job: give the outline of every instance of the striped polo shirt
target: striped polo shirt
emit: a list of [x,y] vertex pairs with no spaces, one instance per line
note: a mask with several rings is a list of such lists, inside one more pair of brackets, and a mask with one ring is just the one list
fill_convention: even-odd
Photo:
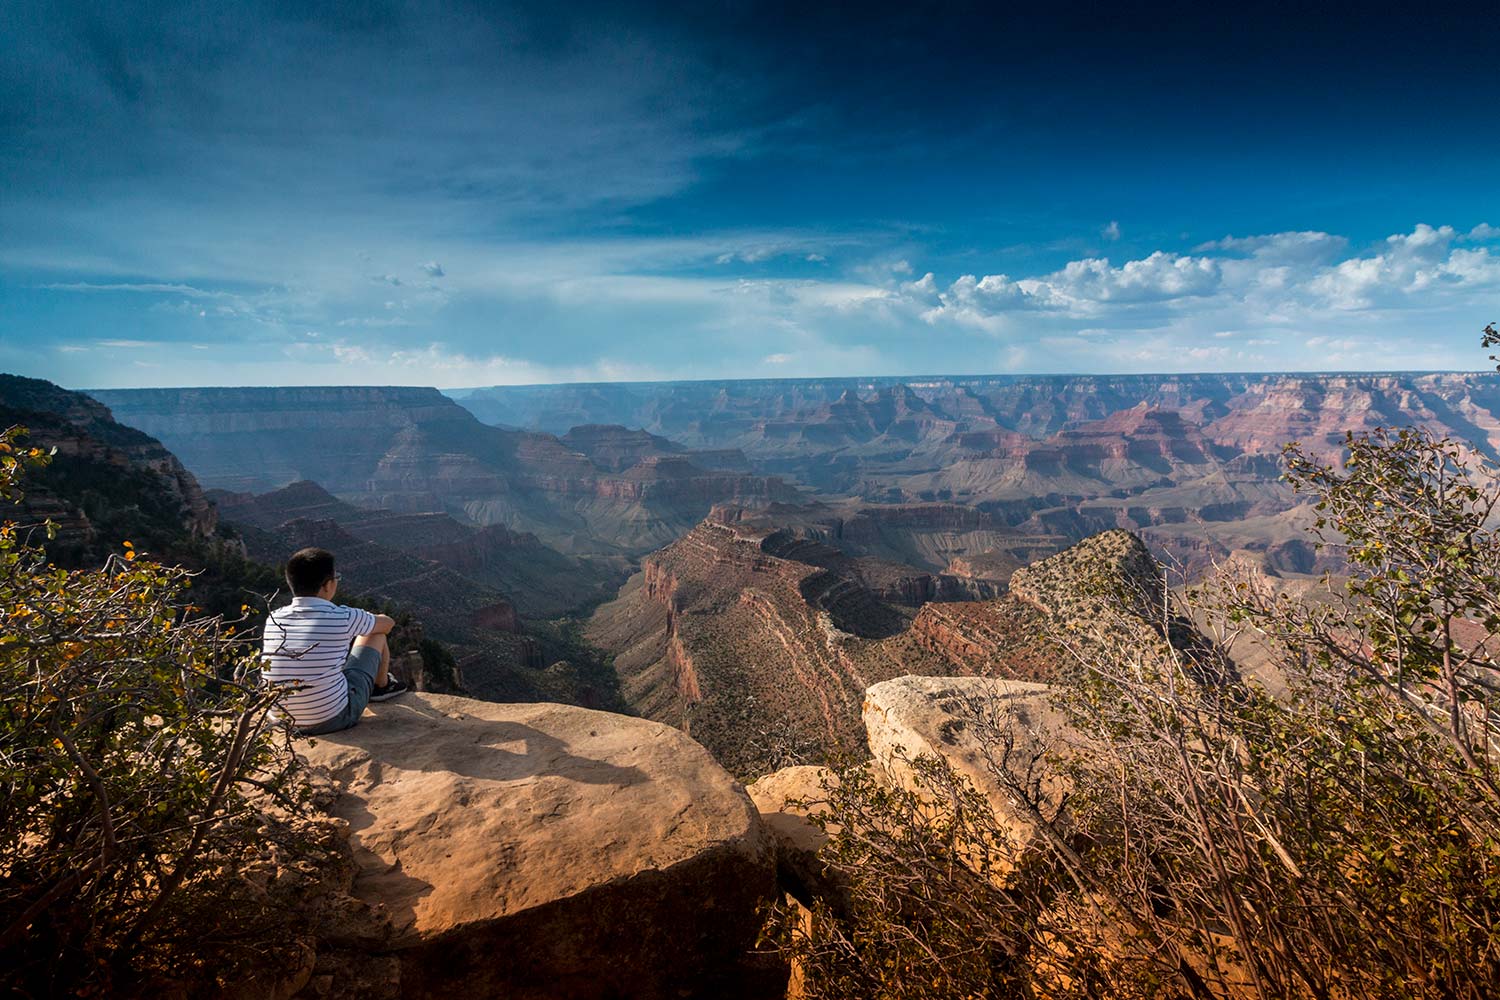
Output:
[[289,605],[268,614],[263,634],[264,676],[269,684],[285,687],[287,691],[278,706],[297,728],[316,726],[337,716],[347,705],[348,685],[343,670],[353,638],[370,633],[375,628],[375,617],[370,611],[339,605],[317,597],[294,597]]

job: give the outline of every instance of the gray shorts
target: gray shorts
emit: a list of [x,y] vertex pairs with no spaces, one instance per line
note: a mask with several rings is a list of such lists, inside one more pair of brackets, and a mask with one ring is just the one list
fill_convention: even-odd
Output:
[[379,669],[381,658],[380,650],[372,646],[353,646],[342,671],[348,682],[348,699],[345,707],[338,715],[322,723],[298,730],[299,735],[308,736],[328,734],[353,727],[359,720],[369,701]]

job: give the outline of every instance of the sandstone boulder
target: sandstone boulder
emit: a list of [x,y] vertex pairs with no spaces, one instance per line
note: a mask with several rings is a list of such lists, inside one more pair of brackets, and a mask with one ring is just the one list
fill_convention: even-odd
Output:
[[824,867],[818,858],[818,852],[827,841],[829,834],[809,817],[828,812],[827,796],[831,787],[836,787],[837,777],[828,768],[804,765],[784,768],[760,778],[747,787],[747,791],[759,811],[775,845],[779,878],[783,887],[805,905],[815,896],[827,896],[831,888]]
[[911,788],[920,787],[911,762],[926,755],[942,759],[987,799],[1002,827],[1020,845],[1035,835],[1035,825],[1011,784],[1000,775],[1010,774],[1033,799],[1041,802],[1044,815],[1050,820],[1061,802],[1066,787],[1047,757],[1076,752],[1076,739],[1058,710],[1049,703],[1050,685],[985,677],[933,677],[907,675],[876,684],[867,689],[863,711],[869,746],[875,761],[894,783]]
[[757,906],[775,889],[771,840],[747,794],[699,745],[669,726],[613,714],[554,704],[495,704],[436,694],[414,694],[374,707],[357,728],[302,743],[307,759],[328,771],[340,793],[329,810],[348,823],[358,872],[351,893],[390,919],[387,941],[371,947],[375,959],[397,959],[402,997],[600,998],[738,994],[723,981],[737,977],[758,930]]

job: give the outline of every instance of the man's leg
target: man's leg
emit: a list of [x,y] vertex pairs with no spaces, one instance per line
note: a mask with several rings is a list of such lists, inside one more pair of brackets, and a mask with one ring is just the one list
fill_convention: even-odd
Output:
[[356,725],[370,701],[375,687],[375,678],[380,658],[373,647],[368,649],[355,648],[351,652],[342,671],[348,686],[348,697],[345,707],[337,716],[318,725],[299,730],[299,735],[307,736],[324,735],[344,730]]
[[373,634],[357,637],[354,641],[354,647],[368,646],[376,648],[380,654],[380,663],[375,679],[376,688],[382,688],[388,683],[389,673],[390,654],[386,634]]

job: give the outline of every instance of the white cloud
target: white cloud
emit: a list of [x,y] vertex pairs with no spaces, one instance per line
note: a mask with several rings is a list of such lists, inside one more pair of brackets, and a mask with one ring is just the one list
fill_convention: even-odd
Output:
[[436,261],[429,261],[422,264],[421,268],[425,273],[431,277],[438,278],[445,276],[445,272],[442,266]]
[[1210,258],[1175,255],[1160,251],[1114,268],[1107,259],[1091,258],[1069,262],[1060,270],[1037,278],[1013,279],[1007,275],[964,275],[940,292],[930,272],[919,282],[908,282],[899,287],[913,298],[937,297],[937,304],[928,304],[920,315],[930,324],[950,319],[971,326],[993,328],[999,314],[1023,310],[1041,310],[1079,318],[1104,314],[1110,307],[1206,296],[1218,290],[1221,279],[1219,264]]
[[[168,272],[161,280],[117,283],[58,282],[58,295],[149,292],[141,307],[160,310],[164,322],[194,324],[174,337],[214,344],[191,363],[175,356],[168,367],[181,382],[301,381],[466,384],[631,377],[718,377],[770,366],[788,375],[899,374],[917,371],[1078,371],[1473,367],[1479,360],[1465,339],[1500,309],[1500,250],[1450,227],[1422,226],[1352,250],[1345,238],[1316,230],[1222,238],[1185,252],[1165,249],[1123,259],[1085,256],[1047,268],[964,273],[921,268],[921,247],[906,243],[898,260],[887,245],[857,254],[852,236],[793,232],[497,245],[448,244],[441,288],[423,276],[397,287],[375,278],[425,258],[422,248],[394,243],[361,260],[353,251],[338,259],[309,252],[289,258],[281,281],[214,283],[206,277]],[[794,278],[704,267],[725,252],[738,262],[782,247],[790,264],[801,265],[817,245],[839,245],[839,266],[806,270]],[[81,374],[61,376],[74,384],[104,384],[113,377],[108,351],[49,354]],[[634,362],[618,361],[622,343],[647,347]],[[326,346],[290,358],[293,344]],[[104,344],[75,334],[74,344]],[[326,367],[302,368],[314,356]]]
[[1128,261],[1119,268],[1112,268],[1107,260],[1093,259],[1071,262],[1060,272],[1043,280],[1053,295],[1066,301],[1087,300],[1098,302],[1136,302],[1210,294],[1217,286],[1220,276],[1217,262],[1201,257],[1182,256],[1157,251],[1143,259]]
[[454,350],[439,344],[400,348],[339,342],[294,345],[303,384],[422,384],[448,388],[503,384],[527,384],[584,381],[624,381],[661,379],[662,371],[639,362],[602,358],[586,365],[548,366],[500,354],[478,354]]
[[935,298],[939,295],[935,275],[931,272],[927,272],[921,279],[902,283],[899,287],[901,291],[909,295],[923,297]]
[[[1030,277],[961,275],[943,287],[932,273],[890,286],[898,301],[929,325],[952,324],[995,334],[1008,328],[1006,319],[1023,313],[1033,317],[1017,327],[1035,329],[1037,324],[1065,327],[1072,321],[1087,320],[1092,329],[1127,329],[1146,321],[1159,329],[1193,326],[1199,338],[1226,339],[1292,324],[1317,326],[1341,314],[1388,308],[1418,309],[1451,305],[1500,291],[1500,257],[1484,247],[1454,246],[1459,237],[1453,228],[1419,225],[1409,233],[1392,235],[1365,255],[1350,255],[1345,238],[1313,230],[1227,238],[1199,245],[1191,255],[1160,251],[1117,265],[1105,258],[1079,258],[1052,272]],[[1244,348],[1274,346],[1275,338],[1247,337]]]
[[1261,263],[1309,263],[1332,260],[1347,249],[1347,239],[1320,231],[1296,231],[1245,237],[1228,237],[1202,244],[1194,248],[1194,252],[1220,252],[1234,256],[1250,257]]
[[1420,224],[1410,233],[1389,236],[1380,253],[1346,259],[1318,273],[1307,282],[1308,291],[1319,301],[1334,309],[1355,310],[1409,306],[1413,296],[1424,292],[1430,299],[1458,292],[1500,286],[1500,260],[1492,256],[1487,248],[1465,249],[1452,246],[1459,237],[1452,227]]
[[1112,241],[1118,241],[1121,237],[1121,228],[1118,220],[1112,220],[1106,226],[1101,229],[1101,235],[1107,240]]
[[716,264],[725,265],[736,263],[757,264],[783,257],[800,259],[805,262],[816,263],[826,262],[827,258],[823,252],[815,247],[826,241],[813,237],[802,237],[783,234],[771,234],[759,238],[752,236],[740,238],[739,245],[716,253],[713,258]]
[[180,283],[101,283],[79,282],[52,282],[38,286],[46,290],[83,293],[115,293],[120,292],[150,294],[170,294],[209,299],[229,297],[227,292],[207,290]]

